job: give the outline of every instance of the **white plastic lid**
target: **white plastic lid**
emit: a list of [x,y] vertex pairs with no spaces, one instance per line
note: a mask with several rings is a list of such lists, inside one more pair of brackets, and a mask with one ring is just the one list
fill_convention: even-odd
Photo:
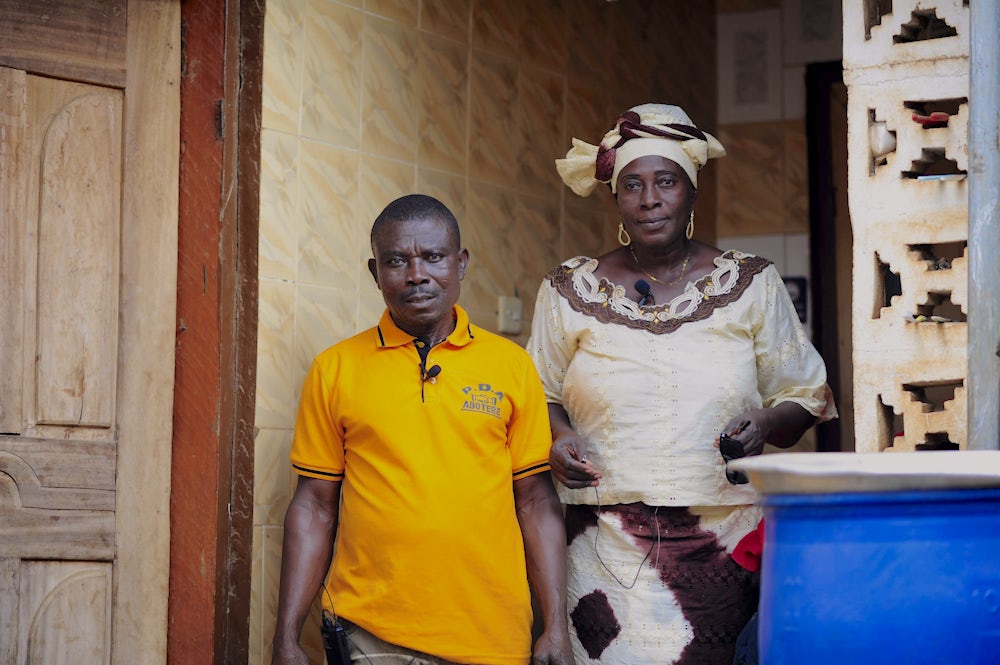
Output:
[[762,494],[808,494],[932,490],[1000,488],[1000,451],[932,451],[865,453],[775,453],[729,461],[729,469],[745,471],[754,487]]

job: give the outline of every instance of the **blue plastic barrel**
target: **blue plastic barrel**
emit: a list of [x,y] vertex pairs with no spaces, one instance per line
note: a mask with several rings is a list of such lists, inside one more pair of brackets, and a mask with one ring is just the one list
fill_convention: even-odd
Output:
[[[760,662],[766,665],[844,664],[954,664],[959,665],[1000,664],[1000,453],[947,452],[966,457],[914,459],[940,453],[880,454],[878,462],[851,455],[850,468],[832,471],[822,455],[795,454],[784,469],[780,455],[769,455],[740,464],[760,491],[766,519],[759,614]],[[832,464],[843,466],[846,454],[840,453]],[[873,462],[872,469],[863,469],[864,461]]]

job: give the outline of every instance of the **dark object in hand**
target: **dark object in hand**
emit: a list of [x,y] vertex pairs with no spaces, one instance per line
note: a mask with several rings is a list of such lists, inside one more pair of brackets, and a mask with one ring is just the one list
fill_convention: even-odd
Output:
[[747,484],[749,480],[745,473],[738,471],[730,471],[728,468],[728,462],[734,459],[742,458],[745,454],[743,444],[726,433],[720,434],[720,452],[724,460],[727,464],[726,473],[726,478],[732,484]]

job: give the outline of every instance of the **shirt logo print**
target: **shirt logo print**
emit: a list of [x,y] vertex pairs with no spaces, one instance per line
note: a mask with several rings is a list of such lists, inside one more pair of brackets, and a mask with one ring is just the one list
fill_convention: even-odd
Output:
[[467,396],[460,410],[486,414],[499,419],[502,417],[501,405],[503,398],[503,392],[492,390],[491,384],[481,383],[476,386],[466,386],[461,391]]

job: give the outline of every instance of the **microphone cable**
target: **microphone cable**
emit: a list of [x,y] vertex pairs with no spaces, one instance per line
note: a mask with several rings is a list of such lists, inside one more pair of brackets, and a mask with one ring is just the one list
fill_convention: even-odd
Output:
[[597,487],[594,486],[595,499],[597,502],[597,522],[594,540],[594,553],[600,563],[606,572],[622,587],[626,589],[632,589],[635,585],[642,568],[651,555],[654,548],[656,549],[656,554],[652,566],[654,570],[658,570],[658,564],[660,552],[660,541],[661,539],[659,525],[657,517],[659,506],[655,506],[652,520],[655,527],[656,539],[651,545],[640,563],[630,584],[625,584],[608,566],[601,556],[598,549],[598,540],[600,532],[600,524],[601,518],[600,513],[602,508]]

